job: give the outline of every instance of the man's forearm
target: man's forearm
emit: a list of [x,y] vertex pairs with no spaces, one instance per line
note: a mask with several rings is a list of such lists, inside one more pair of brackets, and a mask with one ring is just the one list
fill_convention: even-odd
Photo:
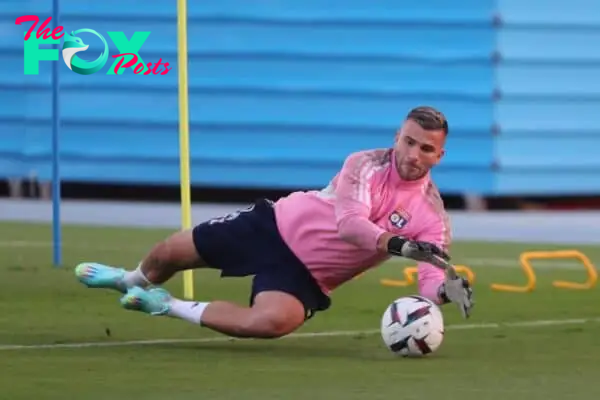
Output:
[[362,248],[371,249],[379,249],[379,243],[382,235],[387,235],[386,231],[366,218],[358,215],[346,215],[338,220],[338,231],[341,238]]

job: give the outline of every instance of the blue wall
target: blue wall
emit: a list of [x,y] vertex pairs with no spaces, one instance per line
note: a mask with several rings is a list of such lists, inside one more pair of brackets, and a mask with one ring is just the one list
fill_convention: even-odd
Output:
[[[598,105],[600,52],[594,47],[599,35],[600,17],[593,18],[594,12],[574,12],[573,0],[561,7],[556,0],[457,0],[428,0],[413,2],[358,0],[295,0],[271,1],[225,0],[218,2],[189,2],[189,80],[192,181],[196,184],[232,186],[324,186],[350,151],[391,145],[394,132],[410,108],[422,104],[437,106],[448,116],[451,130],[447,157],[433,175],[444,192],[501,193],[599,192],[600,163],[591,154],[600,143]],[[129,38],[134,31],[152,31],[140,52],[145,62],[168,61],[173,69],[165,76],[106,75],[109,64],[98,74],[83,76],[71,72],[60,58],[62,126],[61,137],[61,171],[65,180],[119,182],[175,183],[179,182],[176,8],[172,2],[142,2],[131,0],[105,0],[101,2],[61,1],[63,24],[69,31],[88,27],[99,32],[124,31]],[[51,174],[51,62],[42,62],[39,76],[23,75],[23,30],[13,23],[17,16],[36,13],[42,20],[51,15],[50,0],[0,0],[0,137],[0,176],[28,175],[33,171],[46,180]],[[88,35],[91,54],[101,42]],[[494,25],[494,15],[500,15],[505,24]],[[111,55],[118,52],[109,39]],[[500,62],[492,56],[499,51]]]
[[591,0],[499,0],[498,6],[505,24],[497,33],[497,46],[503,61],[497,66],[497,85],[503,95],[495,105],[495,117],[503,130],[496,140],[496,157],[501,167],[496,176],[494,187],[497,193],[529,192],[538,193],[600,193],[600,158],[597,153],[600,146],[600,19],[600,2]]

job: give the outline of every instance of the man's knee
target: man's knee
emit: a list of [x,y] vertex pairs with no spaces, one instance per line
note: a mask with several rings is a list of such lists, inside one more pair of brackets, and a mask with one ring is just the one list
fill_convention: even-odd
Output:
[[251,337],[270,339],[279,338],[287,335],[293,332],[302,325],[303,320],[294,319],[282,314],[266,314],[259,311],[253,311],[250,317],[245,322],[242,327],[243,331],[248,333]]
[[284,315],[273,314],[269,315],[258,312],[253,312],[253,315],[246,321],[246,325],[242,328],[248,332],[252,332],[255,337],[267,339],[276,339],[287,335],[293,332],[302,324],[289,318]]
[[248,332],[252,332],[254,336],[264,338],[277,338],[285,336],[295,331],[304,323],[305,317],[305,312],[304,307],[301,302],[289,294],[278,292],[263,292],[256,297],[254,306],[252,308],[249,318],[245,321],[243,329]]

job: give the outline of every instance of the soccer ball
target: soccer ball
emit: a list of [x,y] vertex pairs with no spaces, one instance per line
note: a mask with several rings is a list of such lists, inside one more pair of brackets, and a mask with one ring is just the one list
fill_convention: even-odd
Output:
[[383,341],[391,352],[402,357],[421,357],[434,352],[439,348],[443,341],[444,335],[444,325],[443,316],[439,307],[427,298],[414,295],[397,299],[388,306],[381,319],[381,333]]

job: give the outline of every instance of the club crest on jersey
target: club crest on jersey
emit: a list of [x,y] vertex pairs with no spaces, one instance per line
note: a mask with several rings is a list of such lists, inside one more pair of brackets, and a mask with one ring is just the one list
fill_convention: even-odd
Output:
[[400,209],[401,210],[397,210],[390,214],[389,219],[390,223],[396,227],[396,228],[400,229],[404,228],[407,224],[409,222],[410,218],[409,214],[404,210]]

